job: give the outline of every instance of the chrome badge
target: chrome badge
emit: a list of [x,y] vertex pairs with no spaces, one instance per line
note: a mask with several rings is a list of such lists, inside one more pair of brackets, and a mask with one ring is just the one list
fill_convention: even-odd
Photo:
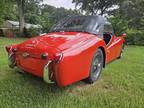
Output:
[[29,53],[26,52],[21,55],[25,58],[29,56]]

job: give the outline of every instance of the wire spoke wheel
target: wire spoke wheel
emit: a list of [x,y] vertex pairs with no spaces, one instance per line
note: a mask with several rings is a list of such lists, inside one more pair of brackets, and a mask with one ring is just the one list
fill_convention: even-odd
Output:
[[103,54],[102,50],[98,48],[96,52],[93,57],[93,60],[91,66],[90,74],[88,78],[88,82],[91,83],[95,82],[99,77],[100,75],[102,70],[104,58],[103,60]]
[[101,71],[102,63],[102,55],[99,53],[97,53],[94,59],[92,67],[92,70],[91,74],[95,81],[96,78],[97,79]]

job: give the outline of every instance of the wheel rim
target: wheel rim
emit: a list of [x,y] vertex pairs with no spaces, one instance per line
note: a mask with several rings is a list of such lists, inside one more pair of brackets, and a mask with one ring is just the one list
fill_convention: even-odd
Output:
[[101,72],[103,61],[103,60],[102,56],[100,52],[98,52],[94,57],[94,58],[92,66],[92,70],[91,74],[94,80],[98,80],[97,79],[99,76]]

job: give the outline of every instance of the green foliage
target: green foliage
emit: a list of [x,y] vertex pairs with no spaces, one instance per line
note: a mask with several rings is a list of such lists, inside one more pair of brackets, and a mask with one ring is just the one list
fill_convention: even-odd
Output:
[[121,1],[119,5],[119,8],[115,11],[111,13],[112,15],[113,16],[109,18],[112,23],[114,28],[117,35],[119,35],[123,32],[126,32],[127,34],[126,42],[127,44],[140,45],[144,45],[144,13],[143,15],[144,9],[144,1],[142,0],[123,0],[125,1]]
[[78,15],[81,13],[79,13],[75,10],[70,10],[72,9],[67,10],[67,9],[60,7],[62,8],[56,8],[52,6],[45,4],[41,6],[41,12],[40,19],[40,23],[43,27],[43,32],[48,32],[52,26],[60,20],[68,16],[73,15]]
[[144,21],[143,23],[144,19],[144,13],[143,15],[144,9],[144,7],[143,9],[144,5],[144,0],[127,0],[123,1],[120,5],[120,13],[127,19],[124,19],[129,21],[129,27],[132,28],[137,29],[141,29],[144,25]]
[[128,21],[123,19],[121,15],[117,14],[115,15],[117,16],[113,16],[109,18],[110,23],[111,22],[114,29],[115,34],[118,36],[119,36],[123,33],[126,32],[126,31],[128,27]]
[[118,15],[120,14],[115,14],[117,15],[109,18],[109,19],[113,26],[115,33],[117,36],[121,36],[123,34],[121,33],[126,33],[127,35],[126,40],[126,44],[133,45],[144,45],[144,32],[143,28],[142,30],[135,29],[137,28],[133,28],[131,27],[130,29],[129,24],[129,20],[124,20],[126,19],[121,16]]
[[[48,32],[52,26],[53,25],[58,21],[65,17],[69,15],[78,15],[79,13],[75,10],[69,10],[62,8],[56,8],[52,6],[46,4],[42,4],[42,1],[44,0],[26,0],[22,3],[24,3],[24,14],[25,22],[28,23],[33,24],[37,24],[42,25],[42,31],[44,32]],[[8,20],[13,20],[18,21],[18,14],[17,10],[16,1],[14,0],[6,1],[8,0],[1,0],[0,3],[0,25],[2,25],[3,21]],[[28,29],[29,35],[33,34],[33,33],[30,34],[30,32]],[[18,34],[19,36],[19,33],[15,33]],[[34,31],[36,30],[31,30]]]
[[[129,44],[143,45],[144,37],[144,10],[144,0],[104,0],[106,1],[100,0],[73,0],[74,4],[75,2],[79,9],[80,10],[73,10],[69,9],[69,10],[62,8],[56,8],[52,6],[46,4],[42,4],[42,0],[25,0],[24,8],[24,12],[25,22],[28,23],[34,24],[38,24],[42,25],[42,32],[43,32],[47,33],[53,25],[63,18],[67,16],[74,15],[78,15],[82,14],[81,11],[84,10],[83,12],[87,15],[89,14],[93,14],[108,15],[110,22],[112,22],[113,27],[116,34],[116,35],[120,36],[123,32],[126,32],[127,34],[126,42]],[[4,20],[17,20],[18,22],[18,15],[16,3],[16,0],[0,0],[0,25],[2,25]],[[28,30],[28,34],[30,34],[31,35],[36,33],[31,33]],[[119,7],[116,9],[111,7],[116,7],[114,6]],[[31,30],[35,32],[37,31],[35,30]]]
[[54,23],[54,18],[52,19],[49,14],[50,13],[46,12],[41,15],[41,19],[40,24],[41,24],[43,28],[43,32],[47,33],[53,25]]
[[16,6],[13,4],[15,3],[14,0],[0,0],[0,26],[4,24],[2,23],[6,20],[16,20],[17,19],[17,15]]
[[24,29],[24,33],[25,37],[29,38],[32,37],[38,36],[40,32],[40,29],[38,28],[34,28],[32,27],[28,29]]
[[126,43],[132,45],[144,45],[144,30],[137,30],[133,29],[129,29],[128,28],[127,33]]
[[40,22],[40,10],[41,12],[40,8],[41,10],[40,3],[43,1],[41,0],[26,0],[25,3],[24,7],[25,19],[26,22],[32,24],[39,24]]
[[98,14],[102,15],[108,12],[111,7],[112,9],[112,7],[117,5],[118,3],[118,1],[116,0],[73,0],[74,3],[76,3],[76,6],[80,7],[81,10],[86,12],[88,14],[97,15]]

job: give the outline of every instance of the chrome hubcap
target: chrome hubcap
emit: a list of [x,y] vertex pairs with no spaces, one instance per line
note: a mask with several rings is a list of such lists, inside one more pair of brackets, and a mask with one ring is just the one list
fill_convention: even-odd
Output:
[[97,54],[96,55],[94,58],[92,69],[92,76],[95,80],[96,79],[99,77],[101,71],[102,65],[102,55],[99,53]]

